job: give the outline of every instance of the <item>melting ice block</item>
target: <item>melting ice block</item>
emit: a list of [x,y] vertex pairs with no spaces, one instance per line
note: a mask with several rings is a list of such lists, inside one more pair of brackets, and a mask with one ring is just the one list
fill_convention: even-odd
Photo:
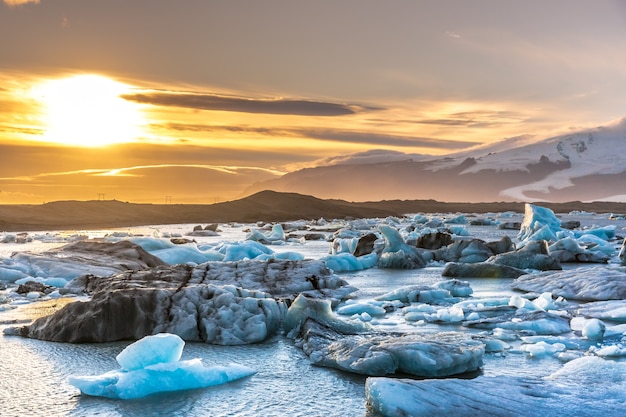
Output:
[[185,342],[177,335],[164,333],[145,337],[139,341],[127,346],[121,353],[117,355],[116,360],[123,369],[128,370],[134,370],[143,368],[160,363],[169,363],[178,362],[181,357]]
[[116,358],[122,369],[95,376],[70,376],[69,383],[79,389],[83,394],[118,399],[130,399],[144,397],[155,393],[200,388],[223,384],[252,375],[256,372],[248,367],[236,364],[208,367],[204,366],[200,359],[180,361],[185,341],[173,334],[162,333],[154,336],[148,336],[130,345],[121,352]]

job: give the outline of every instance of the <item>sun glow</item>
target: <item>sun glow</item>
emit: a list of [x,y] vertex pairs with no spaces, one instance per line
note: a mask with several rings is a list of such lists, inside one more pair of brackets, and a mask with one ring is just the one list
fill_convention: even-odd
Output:
[[142,126],[146,124],[139,104],[124,100],[121,95],[130,92],[133,87],[99,75],[80,75],[71,77],[43,82],[32,89],[33,97],[43,104],[45,110],[43,118],[44,130],[43,140],[60,144],[78,146],[94,147],[134,141],[143,135]]

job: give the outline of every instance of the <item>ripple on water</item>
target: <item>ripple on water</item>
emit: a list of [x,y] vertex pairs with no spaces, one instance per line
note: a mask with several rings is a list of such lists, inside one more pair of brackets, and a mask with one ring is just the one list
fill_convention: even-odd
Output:
[[114,358],[128,343],[86,344],[53,343],[14,337],[4,337],[0,346],[0,364],[6,377],[0,378],[0,391],[6,397],[2,399],[2,415],[28,416],[160,416],[322,416],[332,415],[363,416],[365,412],[364,378],[313,366],[300,350],[295,347],[287,340],[280,338],[258,345],[234,347],[187,343],[182,359],[200,357],[207,366],[235,362],[249,366],[259,371],[254,376],[222,386],[174,393],[164,393],[141,399],[124,401],[84,396],[66,382],[69,375],[94,375],[120,368]]

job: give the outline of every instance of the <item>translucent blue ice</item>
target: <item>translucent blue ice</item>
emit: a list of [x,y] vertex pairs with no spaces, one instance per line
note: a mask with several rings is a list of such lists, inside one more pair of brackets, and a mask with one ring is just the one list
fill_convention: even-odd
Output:
[[205,367],[199,359],[180,361],[185,341],[173,334],[162,333],[154,336],[148,336],[126,347],[116,358],[122,369],[112,371],[96,376],[70,376],[69,383],[79,389],[83,394],[118,399],[131,399],[143,397],[160,392],[175,391],[207,387],[225,383],[252,375],[256,372],[245,366],[234,364]]

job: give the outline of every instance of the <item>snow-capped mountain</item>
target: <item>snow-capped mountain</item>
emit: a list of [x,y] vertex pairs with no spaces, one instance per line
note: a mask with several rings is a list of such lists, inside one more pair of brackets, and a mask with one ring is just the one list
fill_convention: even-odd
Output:
[[355,201],[366,201],[386,199],[431,199],[460,202],[501,201],[626,201],[626,118],[610,124],[532,142],[529,137],[512,138],[496,144],[442,157],[426,157],[422,155],[408,155],[403,161],[393,152],[391,160],[383,161],[381,153],[377,153],[377,162],[361,163],[362,157],[336,159],[341,163],[295,171],[277,179],[257,184],[247,191],[253,192],[265,189],[303,193],[323,198],[338,198]]

